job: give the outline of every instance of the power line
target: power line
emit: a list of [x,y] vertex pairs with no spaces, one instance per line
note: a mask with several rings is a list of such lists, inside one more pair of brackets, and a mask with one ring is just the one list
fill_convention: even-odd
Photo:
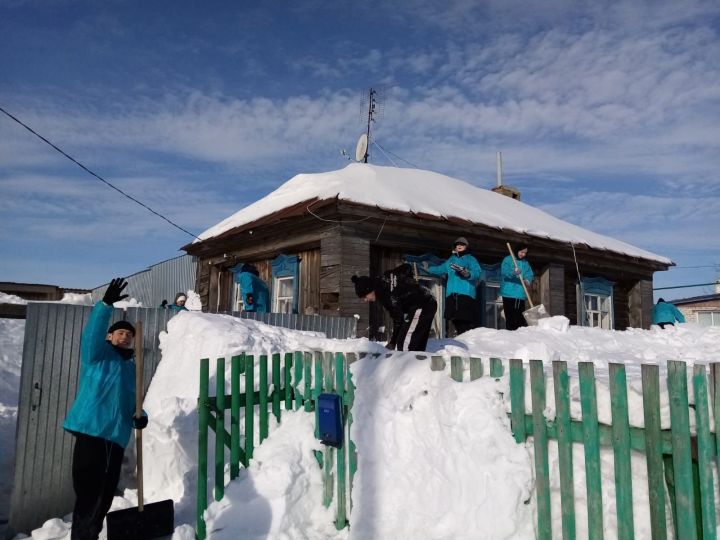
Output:
[[393,166],[398,167],[398,166],[390,157],[380,145],[373,141],[372,145],[373,144],[378,147],[385,156],[393,165]]
[[386,151],[390,154],[403,161],[415,168],[420,169],[420,167],[412,163],[391,151],[384,149],[380,144],[375,141],[373,141],[374,144],[384,152],[386,152]]
[[46,138],[38,133],[27,125],[0,106],[0,111],[57,151],[58,152],[87,172],[121,194],[167,222],[173,226],[194,238],[200,241],[200,238],[172,221],[166,217],[130,195],[126,193],[97,174],[58,147]]
[[717,281],[712,283],[707,283],[699,284],[687,285],[673,286],[665,287],[653,288],[653,290],[664,290],[669,289],[688,288],[693,287],[708,286],[717,285]]

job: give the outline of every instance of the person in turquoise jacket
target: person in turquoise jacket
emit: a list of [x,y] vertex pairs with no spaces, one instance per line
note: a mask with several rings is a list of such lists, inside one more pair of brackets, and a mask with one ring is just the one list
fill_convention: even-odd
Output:
[[71,539],[96,540],[103,526],[103,520],[111,505],[119,478],[123,456],[133,428],[142,429],[147,426],[147,416],[135,417],[135,367],[133,345],[135,329],[128,321],[119,321],[108,327],[113,310],[112,303],[127,297],[121,294],[127,283],[121,277],[111,281],[103,298],[93,308],[81,338],[79,390],[62,427],[75,437],[72,468],[73,485],[76,497],[73,515]]
[[674,304],[667,302],[661,297],[653,308],[652,317],[652,323],[659,326],[662,330],[667,325],[674,326],[675,321],[682,323],[686,322],[684,315],[682,313]]
[[476,286],[482,275],[482,270],[477,260],[468,251],[469,244],[466,238],[460,237],[454,241],[451,256],[444,262],[438,265],[429,266],[425,269],[430,274],[447,278],[444,318],[453,322],[457,334],[461,334],[477,326]]
[[241,268],[240,272],[236,275],[236,282],[239,283],[241,292],[243,297],[243,307],[245,311],[251,312],[266,313],[270,311],[269,306],[269,292],[268,287],[260,277],[257,268],[251,264],[244,264]]
[[502,262],[500,271],[501,275],[500,294],[503,300],[503,307],[507,330],[514,330],[527,325],[524,316],[526,295],[521,279],[525,282],[528,287],[534,278],[534,273],[529,263],[526,259],[528,248],[526,244],[520,244],[514,247],[514,251],[517,264],[517,269],[511,255],[506,256]]

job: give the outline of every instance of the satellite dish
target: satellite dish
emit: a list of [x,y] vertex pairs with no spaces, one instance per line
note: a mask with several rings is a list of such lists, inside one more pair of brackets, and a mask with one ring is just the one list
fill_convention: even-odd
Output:
[[359,138],[356,146],[356,150],[355,157],[357,162],[361,162],[365,161],[368,145],[368,138],[366,133],[363,133]]

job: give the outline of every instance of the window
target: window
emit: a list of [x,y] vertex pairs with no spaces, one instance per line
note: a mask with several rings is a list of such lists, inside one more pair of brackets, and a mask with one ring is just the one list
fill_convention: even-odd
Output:
[[232,300],[231,311],[242,311],[244,306],[242,293],[241,288],[239,283],[234,282],[232,292]]
[[498,329],[505,329],[505,322],[502,298],[500,295],[500,269],[501,263],[491,264],[487,264],[479,263],[483,272],[483,276],[480,288],[482,301],[481,326]]
[[702,326],[720,326],[720,311],[700,311],[696,312],[698,324]]
[[280,313],[293,313],[294,297],[294,283],[295,279],[291,276],[285,277],[277,277],[274,281],[274,297],[273,312]]
[[577,288],[579,304],[578,309],[578,325],[582,326],[595,327],[608,330],[613,329],[614,325],[613,316],[613,289],[614,283],[607,280],[601,277],[583,278]]
[[298,313],[299,299],[299,264],[300,260],[298,256],[290,256],[281,254],[272,261],[272,273],[273,277],[272,300],[273,312],[282,313]]

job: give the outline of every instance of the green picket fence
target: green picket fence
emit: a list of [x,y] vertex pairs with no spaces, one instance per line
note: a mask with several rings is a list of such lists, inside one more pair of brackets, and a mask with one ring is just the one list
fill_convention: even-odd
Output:
[[[317,399],[320,394],[333,392],[341,395],[344,408],[344,444],[338,449],[329,446],[316,454],[323,476],[323,502],[327,508],[336,501],[336,528],[341,529],[347,526],[351,503],[350,492],[357,465],[356,449],[350,438],[352,420],[351,409],[354,398],[354,387],[348,367],[356,358],[353,353],[307,352],[290,352],[271,356],[242,354],[231,358],[230,381],[231,393],[226,395],[225,358],[217,358],[215,396],[209,396],[209,359],[200,360],[200,391],[198,403],[199,422],[197,504],[197,539],[202,540],[207,536],[203,515],[208,505],[208,439],[210,432],[214,433],[216,443],[213,463],[214,479],[214,498],[219,501],[224,497],[225,480],[224,476],[226,447],[230,454],[230,478],[237,478],[241,466],[246,468],[253,456],[254,448],[267,438],[270,414],[281,423],[282,411],[299,410],[315,414],[317,435]],[[226,426],[226,410],[230,410],[228,432]],[[258,420],[257,441],[255,435],[255,420]]]

